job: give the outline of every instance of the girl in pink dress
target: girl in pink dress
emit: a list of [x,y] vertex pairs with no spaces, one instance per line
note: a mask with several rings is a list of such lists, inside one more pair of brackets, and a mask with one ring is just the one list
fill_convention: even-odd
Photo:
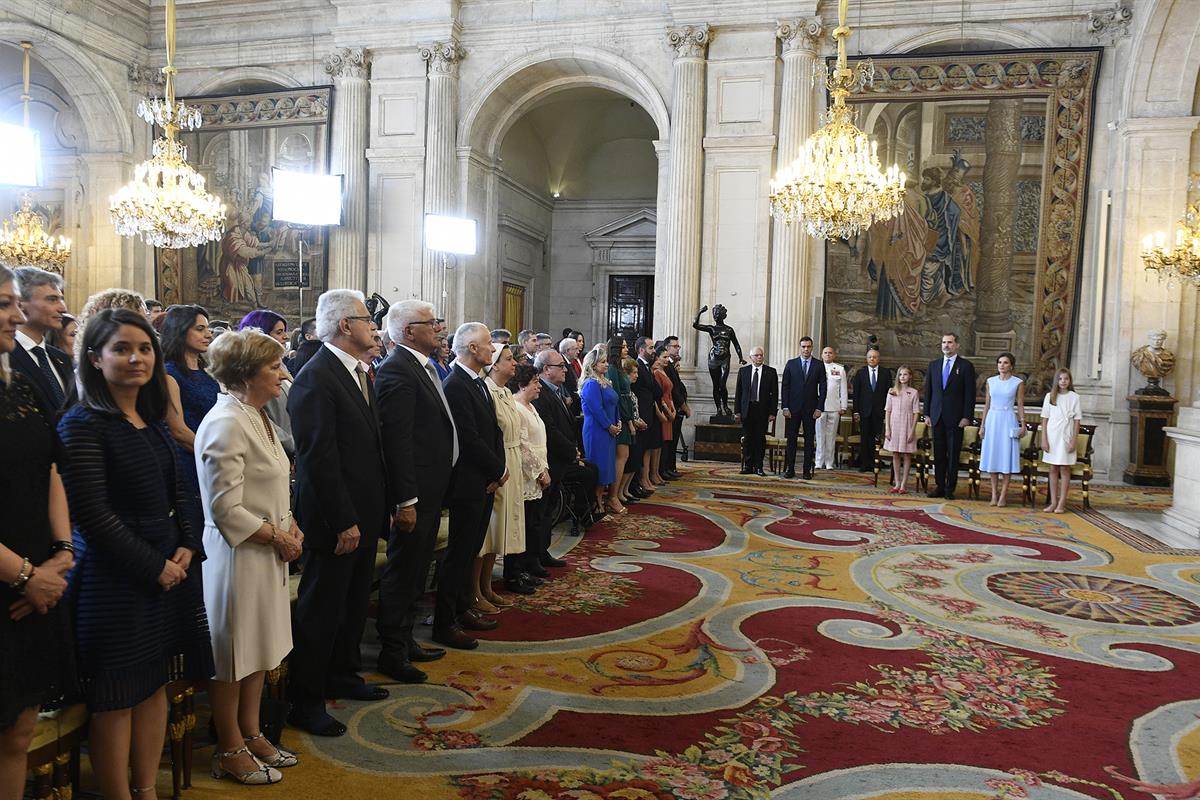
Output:
[[908,366],[900,366],[896,373],[896,383],[888,393],[885,409],[885,431],[884,448],[892,453],[893,465],[893,486],[889,489],[891,493],[906,494],[906,486],[916,445],[915,431],[920,409],[919,393],[911,385],[912,372]]

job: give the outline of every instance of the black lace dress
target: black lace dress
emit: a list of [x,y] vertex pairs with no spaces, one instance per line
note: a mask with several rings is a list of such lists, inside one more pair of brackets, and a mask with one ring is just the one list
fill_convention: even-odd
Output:
[[[22,557],[28,557],[35,566],[49,557],[51,531],[48,511],[50,471],[57,458],[56,437],[38,405],[34,387],[19,373],[13,373],[7,386],[0,380],[0,450],[11,458],[0,485],[0,543]],[[70,614],[64,601],[44,615],[34,614],[14,623],[7,609],[19,596],[5,585],[0,587],[0,731],[11,726],[26,708],[46,705],[75,690],[74,658],[69,627]]]

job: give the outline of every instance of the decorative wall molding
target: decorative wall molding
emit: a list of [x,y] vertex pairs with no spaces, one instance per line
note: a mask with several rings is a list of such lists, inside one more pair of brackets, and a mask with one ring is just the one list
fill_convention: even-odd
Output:
[[165,85],[165,76],[161,73],[161,68],[139,63],[129,63],[127,67],[127,76],[131,91],[143,95],[159,94]]
[[329,117],[330,91],[327,87],[308,90],[281,90],[276,92],[210,99],[199,99],[192,102],[200,111],[204,121],[204,130],[214,130],[224,128],[241,128],[274,125],[286,120],[313,123],[325,122]]
[[1128,38],[1131,34],[1133,15],[1133,9],[1125,0],[1121,0],[1111,7],[1103,9],[1089,11],[1087,17],[1087,26],[1088,32],[1097,42],[1106,43],[1112,45],[1120,38]]
[[459,62],[466,56],[466,52],[457,41],[452,39],[444,42],[435,42],[421,45],[418,52],[422,60],[428,63],[428,69],[431,74],[457,75]]
[[811,18],[797,18],[789,20],[781,20],[777,22],[776,37],[782,41],[782,48],[784,53],[795,52],[818,52],[824,32],[824,22],[818,17]]
[[370,52],[362,48],[339,48],[324,59],[324,71],[336,80],[348,78],[368,78],[370,69]]
[[668,28],[667,33],[668,43],[675,52],[676,59],[703,59],[712,36],[711,30],[707,24],[699,24]]

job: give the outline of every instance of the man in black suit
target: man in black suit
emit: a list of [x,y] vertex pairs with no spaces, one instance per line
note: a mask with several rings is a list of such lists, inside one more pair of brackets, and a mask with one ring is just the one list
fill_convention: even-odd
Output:
[[[589,519],[589,511],[584,511],[594,500],[599,470],[584,460],[576,436],[574,422],[561,397],[560,390],[570,366],[559,352],[548,349],[537,354],[534,363],[542,383],[542,390],[534,405],[546,428],[549,470],[552,483],[543,494],[553,498],[565,482],[578,487],[574,496],[567,500],[575,505],[577,516]],[[553,526],[556,520],[552,518],[552,503],[543,503],[546,515],[541,522],[537,542],[527,542],[527,569],[535,578],[549,577],[546,568],[565,566],[565,562],[552,556],[548,550]]]
[[[661,425],[656,412],[663,394],[661,385],[653,377],[651,367],[655,360],[656,345],[654,340],[648,337],[640,336],[635,339],[635,346],[638,375],[636,382],[631,388],[638,398],[638,413],[647,427],[637,433],[639,447],[643,454],[643,467],[647,466],[652,452],[663,447]],[[645,498],[654,493],[653,487],[640,485],[644,469],[634,479],[633,484]]]
[[484,381],[482,369],[491,363],[493,348],[488,328],[480,322],[468,322],[459,326],[454,335],[455,360],[442,386],[457,430],[461,452],[453,470],[449,495],[449,540],[439,576],[433,627],[433,641],[458,649],[474,649],[479,643],[463,630],[491,630],[498,626],[495,620],[486,618],[473,608],[476,592],[472,579],[472,566],[482,547],[493,505],[495,491],[508,480],[503,438],[491,396]]
[[316,313],[318,335],[324,344],[297,377],[289,393],[288,406],[296,448],[296,517],[305,535],[304,547],[307,555],[293,616],[293,649],[289,661],[291,707],[288,723],[319,736],[342,736],[347,729],[325,711],[325,697],[376,700],[388,697],[386,689],[366,684],[358,674],[361,667],[361,647],[379,537],[387,531],[394,502],[390,497],[377,401],[363,363],[374,345],[371,320],[360,291],[330,290],[319,296]]
[[802,428],[804,433],[803,479],[812,479],[815,462],[815,421],[822,415],[826,393],[826,371],[823,363],[812,357],[813,338],[806,336],[801,339],[801,355],[788,361],[785,366],[782,381],[781,406],[785,419],[786,445],[784,478],[795,478],[795,461],[798,431]]
[[667,451],[662,454],[660,474],[666,479],[677,479],[681,477],[677,467],[677,452],[683,427],[683,419],[690,417],[690,408],[687,402],[687,389],[678,373],[678,366],[681,361],[681,344],[678,336],[670,335],[663,340],[670,356],[670,363],[664,371],[672,383],[672,401],[678,413],[673,428],[671,442],[667,446]]
[[17,329],[16,337],[19,346],[14,349],[10,358],[11,367],[25,376],[33,385],[44,413],[54,422],[59,414],[77,402],[76,384],[70,357],[64,352],[47,344],[45,338],[49,330],[61,330],[63,324],[62,317],[68,311],[63,296],[63,282],[60,275],[33,267],[21,267],[14,270],[19,297],[18,304],[26,319]]
[[764,477],[763,463],[766,433],[775,420],[779,397],[777,372],[774,368],[764,364],[764,352],[762,347],[753,347],[749,354],[751,363],[741,368],[738,373],[735,396],[735,409],[743,428],[744,450],[745,459],[740,474],[754,473]]
[[880,351],[873,347],[866,354],[867,364],[855,372],[851,387],[854,402],[855,416],[859,421],[860,441],[858,459],[859,472],[873,472],[873,465],[876,441],[883,431],[887,393],[892,386],[893,376],[888,368],[880,366]]
[[923,398],[926,424],[933,432],[936,487],[927,496],[954,499],[964,428],[969,425],[974,415],[976,391],[976,373],[972,362],[958,355],[959,344],[956,333],[944,333],[941,340],[942,358],[929,362],[923,389]]
[[396,347],[379,369],[374,387],[378,397],[390,491],[398,504],[388,546],[388,561],[380,581],[377,629],[381,645],[378,667],[380,672],[404,683],[423,683],[427,675],[411,663],[436,660],[446,654],[442,648],[423,648],[413,638],[418,602],[423,594],[454,466],[460,453],[457,430],[436,369],[429,357],[440,347],[437,334],[440,323],[431,304],[414,299],[393,303],[387,314],[387,330]]

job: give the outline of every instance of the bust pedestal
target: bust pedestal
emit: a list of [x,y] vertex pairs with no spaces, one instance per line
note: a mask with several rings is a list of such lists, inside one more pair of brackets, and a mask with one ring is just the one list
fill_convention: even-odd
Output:
[[737,463],[741,463],[741,446],[742,426],[735,424],[714,424],[696,423],[693,450],[695,459],[712,460]]
[[1149,394],[1135,394],[1128,396],[1130,411],[1130,432],[1129,463],[1123,475],[1124,482],[1136,485],[1159,486],[1171,486],[1171,476],[1167,469],[1168,442],[1167,429],[1171,424],[1177,402],[1171,395]]

